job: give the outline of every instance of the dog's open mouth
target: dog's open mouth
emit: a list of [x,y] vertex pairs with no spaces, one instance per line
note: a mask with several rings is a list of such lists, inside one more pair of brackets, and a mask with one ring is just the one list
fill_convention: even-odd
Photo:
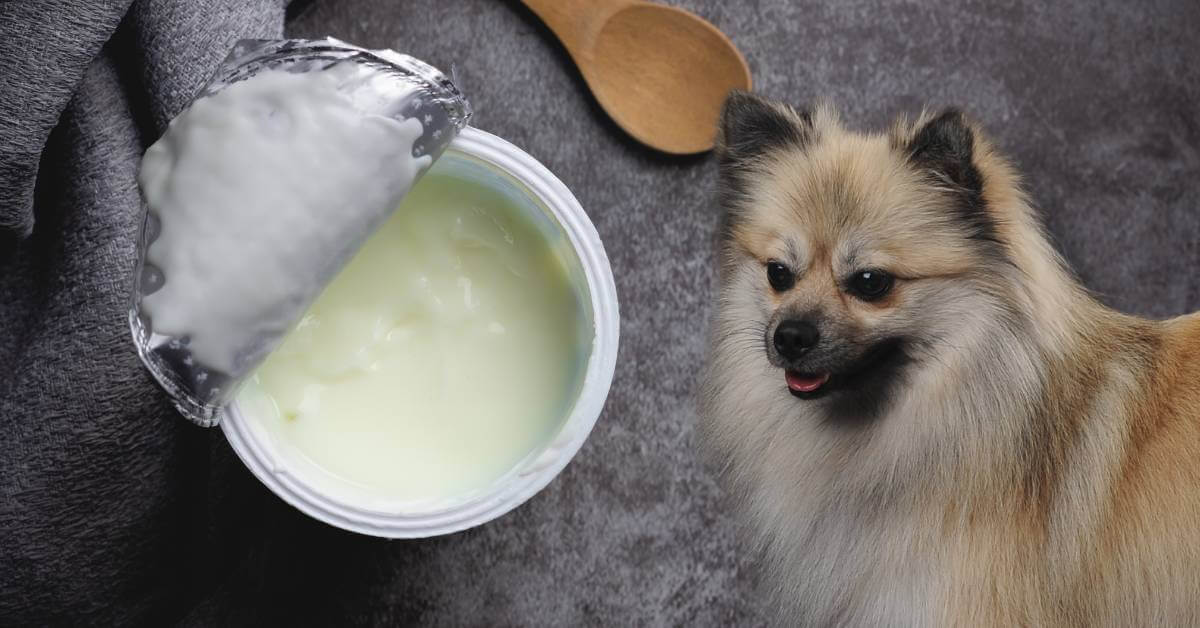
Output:
[[802,373],[788,369],[785,373],[785,377],[787,385],[792,394],[799,396],[807,397],[819,391],[829,380],[831,376],[830,373],[812,374]]
[[804,372],[791,369],[785,370],[785,380],[789,391],[792,395],[802,399],[816,399],[836,389],[854,388],[872,380],[878,380],[898,371],[909,359],[903,348],[901,339],[892,339],[879,343],[848,368],[837,372]]

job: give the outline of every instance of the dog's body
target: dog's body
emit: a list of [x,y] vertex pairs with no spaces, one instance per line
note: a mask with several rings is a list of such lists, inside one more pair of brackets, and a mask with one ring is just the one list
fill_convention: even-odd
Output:
[[747,517],[785,623],[805,625],[1200,625],[1200,315],[1159,322],[1121,315],[1100,305],[1081,288],[1055,253],[1009,166],[962,116],[949,110],[871,137],[846,131],[828,108],[807,114],[742,93],[731,98],[721,119],[722,202],[727,212],[720,294],[702,400],[704,433]]

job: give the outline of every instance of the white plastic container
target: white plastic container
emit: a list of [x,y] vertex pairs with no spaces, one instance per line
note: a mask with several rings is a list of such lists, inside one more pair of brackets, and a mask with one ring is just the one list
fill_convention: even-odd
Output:
[[495,173],[488,183],[506,187],[505,193],[521,193],[562,229],[578,260],[579,277],[572,276],[587,300],[594,333],[580,391],[557,433],[545,446],[527,456],[514,469],[487,488],[458,501],[414,507],[355,497],[343,491],[332,491],[309,471],[298,467],[293,457],[280,455],[267,432],[235,402],[227,407],[221,426],[235,452],[256,477],[287,502],[316,519],[347,530],[386,538],[420,538],[452,533],[486,523],[514,509],[550,483],[577,453],[600,415],[613,377],[618,346],[619,316],[617,297],[611,269],[597,232],[573,195],[553,174],[521,149],[489,133],[467,126],[451,144],[440,160],[466,160]]

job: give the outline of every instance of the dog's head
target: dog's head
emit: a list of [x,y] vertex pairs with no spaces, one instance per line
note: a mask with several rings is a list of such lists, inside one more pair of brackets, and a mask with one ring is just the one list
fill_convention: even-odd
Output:
[[844,130],[831,108],[802,111],[746,93],[734,93],[727,102],[720,121],[719,146],[722,203],[726,211],[723,270],[725,333],[754,335],[766,360],[778,371],[778,388],[806,400],[830,399],[831,406],[861,419],[886,400],[917,362],[937,358],[937,349],[964,337],[981,317],[994,320],[1005,307],[1003,276],[1008,272],[1003,219],[988,206],[984,168],[979,161],[991,151],[962,113],[951,110],[897,123],[888,134],[866,135]]

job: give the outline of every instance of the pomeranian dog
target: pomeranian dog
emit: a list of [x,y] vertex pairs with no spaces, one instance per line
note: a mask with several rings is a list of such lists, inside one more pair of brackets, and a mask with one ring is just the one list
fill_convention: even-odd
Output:
[[782,624],[825,626],[1200,626],[1200,315],[1155,322],[1122,314],[1101,305],[1076,281],[1050,243],[1013,170],[971,121],[953,109],[898,122],[885,134],[863,134],[847,130],[828,106],[805,112],[743,92],[729,97],[719,122],[720,197],[724,210],[719,297],[702,391],[702,430],[744,515]]

